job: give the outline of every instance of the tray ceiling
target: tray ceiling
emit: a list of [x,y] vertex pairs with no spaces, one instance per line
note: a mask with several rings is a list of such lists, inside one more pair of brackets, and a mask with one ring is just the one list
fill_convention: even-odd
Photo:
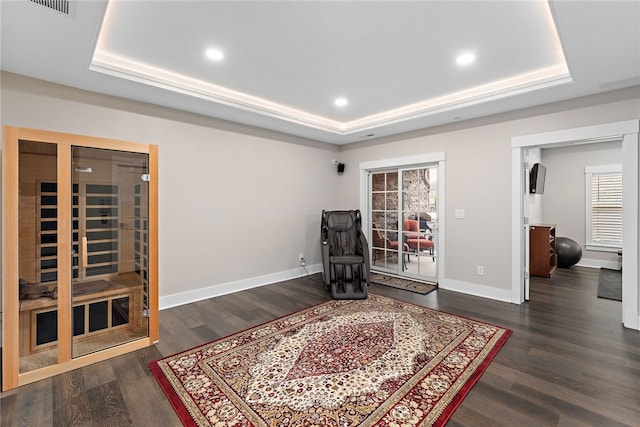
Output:
[[[454,1],[399,2],[265,1],[250,2],[192,1],[113,1],[69,2],[69,13],[60,13],[30,1],[2,2],[2,69],[8,71],[92,91],[165,106],[335,144],[348,143],[640,84],[640,6],[639,2]],[[214,48],[217,60],[206,55]],[[335,105],[339,97],[345,105]]]

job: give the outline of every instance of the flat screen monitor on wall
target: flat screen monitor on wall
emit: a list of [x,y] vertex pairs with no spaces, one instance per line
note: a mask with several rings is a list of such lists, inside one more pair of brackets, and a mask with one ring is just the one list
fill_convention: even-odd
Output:
[[545,181],[546,169],[543,165],[539,163],[535,163],[532,168],[530,174],[530,193],[535,194],[544,194]]

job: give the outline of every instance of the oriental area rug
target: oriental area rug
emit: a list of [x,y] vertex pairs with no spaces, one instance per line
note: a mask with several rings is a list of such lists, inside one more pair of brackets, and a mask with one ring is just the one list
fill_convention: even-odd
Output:
[[369,293],[369,299],[352,301],[329,301],[250,329],[150,363],[150,368],[184,425],[194,426],[443,426],[512,333],[507,329]]

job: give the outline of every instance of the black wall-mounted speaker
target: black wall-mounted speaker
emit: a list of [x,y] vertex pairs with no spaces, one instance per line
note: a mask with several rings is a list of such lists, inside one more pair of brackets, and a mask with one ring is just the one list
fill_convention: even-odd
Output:
[[338,163],[337,168],[337,172],[339,173],[343,173],[345,169],[345,164],[343,163]]

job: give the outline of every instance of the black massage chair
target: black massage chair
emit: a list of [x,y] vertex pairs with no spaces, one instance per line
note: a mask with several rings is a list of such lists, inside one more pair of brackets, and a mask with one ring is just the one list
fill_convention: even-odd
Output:
[[340,211],[322,211],[321,230],[323,269],[323,278],[326,289],[331,291],[333,299],[366,299],[370,273],[370,264],[368,243],[362,231],[360,210]]

